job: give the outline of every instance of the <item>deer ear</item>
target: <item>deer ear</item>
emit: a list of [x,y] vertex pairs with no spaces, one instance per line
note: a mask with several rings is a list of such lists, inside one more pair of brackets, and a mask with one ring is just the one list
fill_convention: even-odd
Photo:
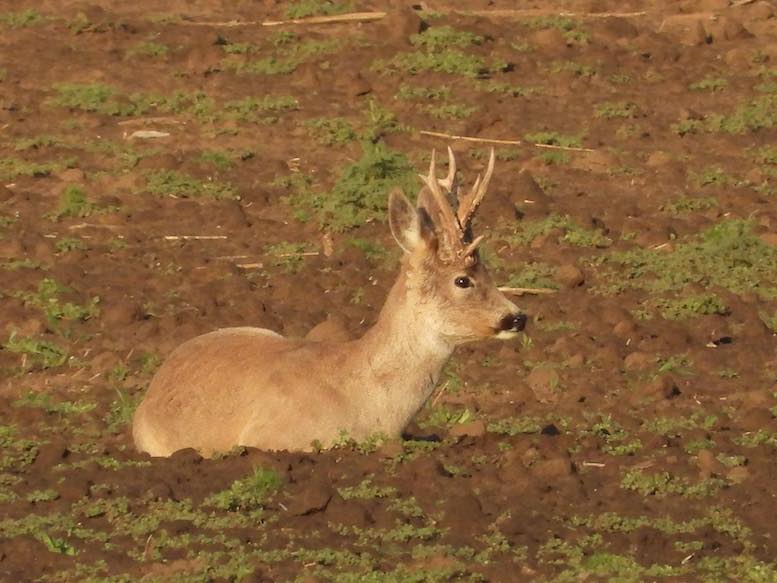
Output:
[[415,208],[398,187],[389,193],[389,202],[388,207],[389,223],[392,234],[397,243],[405,253],[411,253],[418,244],[420,240],[421,230],[421,226],[418,215]]

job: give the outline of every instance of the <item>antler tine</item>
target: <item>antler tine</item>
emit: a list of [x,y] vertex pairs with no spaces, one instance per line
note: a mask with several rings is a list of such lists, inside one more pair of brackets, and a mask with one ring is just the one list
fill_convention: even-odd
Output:
[[461,237],[461,231],[458,220],[445,196],[440,189],[440,183],[436,176],[435,152],[433,149],[428,176],[419,175],[431,193],[435,201],[439,211],[442,224],[438,226],[450,233],[451,243],[455,245],[456,240]]
[[456,173],[456,163],[454,154],[451,147],[448,145],[449,167],[448,174],[446,178],[442,180],[438,180],[438,183],[445,188],[450,192],[453,191]]
[[460,257],[468,257],[472,255],[476,249],[478,247],[485,237],[483,234],[477,237],[462,250],[460,252]]
[[466,200],[461,202],[457,215],[459,223],[462,227],[466,227],[482,201],[485,195],[494,169],[495,161],[495,152],[492,147],[486,172],[482,179],[479,174]]

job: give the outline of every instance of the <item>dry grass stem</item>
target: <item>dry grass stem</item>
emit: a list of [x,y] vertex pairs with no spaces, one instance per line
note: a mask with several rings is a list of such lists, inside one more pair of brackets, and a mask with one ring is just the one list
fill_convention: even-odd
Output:
[[269,254],[270,255],[277,258],[299,257],[312,256],[317,256],[321,253],[316,251],[314,252],[289,252],[285,253]]
[[544,295],[553,294],[557,292],[557,290],[545,288],[533,288],[511,287],[498,287],[498,290],[505,293],[516,295]]
[[[632,18],[645,16],[649,14],[647,11],[623,12],[575,12],[557,11],[542,9],[507,9],[485,10],[465,10],[451,9],[447,12],[455,12],[463,15],[467,15],[497,18],[520,18],[540,16],[554,16],[586,19],[587,18],[608,18],[612,17],[625,18]],[[444,9],[440,12],[446,12]]]
[[374,21],[384,18],[388,13],[377,11],[375,12],[360,12],[326,16],[318,16],[296,19],[257,22],[259,21],[240,21],[236,20],[215,22],[217,21],[182,21],[177,24],[192,26],[233,27],[261,25],[267,27],[287,25],[307,25]]
[[316,16],[305,18],[277,21],[267,21],[261,22],[262,26],[277,26],[291,24],[324,24],[350,22],[367,22],[383,19],[387,14],[386,12],[376,11],[374,12],[360,12],[326,16]]
[[185,122],[170,116],[153,116],[155,117],[138,118],[119,121],[117,125],[124,126],[136,126],[156,123],[178,125],[185,123]]
[[224,240],[229,238],[225,235],[166,235],[162,238],[169,241],[182,240]]
[[435,407],[442,396],[446,390],[448,386],[448,382],[445,382],[438,390],[436,394],[432,400],[430,406],[431,408]]
[[236,267],[243,269],[249,270],[252,269],[260,269],[264,267],[264,264],[261,262],[253,262],[255,263],[250,263],[236,264]]
[[546,144],[539,144],[526,142],[519,140],[509,140],[501,139],[483,138],[472,136],[455,135],[446,133],[426,130],[419,130],[420,134],[452,140],[458,140],[479,143],[485,143],[501,145],[525,145],[542,148],[571,151],[588,152],[594,152],[597,150],[584,148],[561,146]]

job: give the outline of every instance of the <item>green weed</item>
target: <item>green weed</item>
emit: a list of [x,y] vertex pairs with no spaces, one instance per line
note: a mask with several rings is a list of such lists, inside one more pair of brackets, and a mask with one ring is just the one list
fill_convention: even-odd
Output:
[[645,421],[642,426],[643,430],[660,435],[673,438],[678,438],[686,431],[690,431],[696,429],[701,429],[707,431],[711,431],[718,423],[718,416],[697,412],[687,417],[678,416],[676,417],[658,417]]
[[199,158],[202,162],[209,164],[220,170],[227,170],[234,166],[237,157],[233,152],[222,150],[207,150],[200,153]]
[[43,23],[45,21],[45,17],[40,13],[32,8],[17,12],[7,12],[0,14],[0,24],[2,24],[9,28],[17,29],[18,28],[23,28]]
[[561,151],[544,151],[539,153],[537,157],[541,160],[547,165],[564,165],[570,163],[570,157],[569,153]]
[[661,210],[676,215],[705,211],[720,207],[717,198],[713,197],[690,197],[682,196],[663,206]]
[[374,265],[386,265],[392,258],[391,252],[384,246],[369,239],[349,239],[347,243],[361,251],[369,262]]
[[132,47],[127,51],[126,56],[129,58],[141,57],[142,58],[156,58],[165,56],[169,53],[169,48],[167,45],[153,41],[145,41],[137,44]]
[[18,139],[13,146],[16,151],[23,151],[31,149],[37,150],[43,148],[63,145],[63,141],[58,138],[50,135],[41,135]]
[[81,187],[74,185],[70,185],[64,189],[60,196],[57,209],[46,216],[52,220],[57,221],[63,218],[84,218],[96,214],[108,213],[117,211],[118,207],[102,207],[95,203],[89,201],[84,191]]
[[514,225],[511,233],[503,234],[502,238],[512,246],[526,246],[538,237],[550,234],[555,231],[560,233],[557,241],[575,246],[586,247],[606,247],[612,244],[612,240],[606,236],[598,229],[585,229],[574,222],[570,217],[551,213],[547,218],[538,220],[521,222]]
[[476,77],[502,70],[507,66],[503,63],[495,62],[489,65],[479,57],[462,52],[460,49],[475,44],[483,43],[483,38],[468,32],[456,30],[449,26],[429,27],[424,32],[411,36],[411,42],[421,50],[414,52],[399,53],[389,60],[380,60],[373,63],[372,69],[382,73],[399,72],[414,75],[427,71],[432,71],[470,77]]
[[714,114],[707,116],[703,119],[689,119],[672,124],[671,129],[681,136],[700,132],[715,133],[742,134],[775,127],[777,123],[777,94],[767,94],[749,101],[740,105],[730,114]]
[[558,289],[559,285],[554,281],[553,276],[556,269],[552,266],[544,263],[536,262],[528,262],[512,268],[514,272],[510,274],[505,285],[511,287],[539,288],[548,289]]
[[551,16],[537,16],[529,18],[524,21],[525,25],[534,30],[556,29],[562,32],[564,37],[568,42],[587,43],[590,39],[588,33],[581,28],[581,23],[573,18],[562,16],[553,15]]
[[0,262],[0,268],[11,271],[22,269],[47,269],[44,265],[28,258],[21,259],[15,259],[5,262]]
[[565,147],[581,147],[582,143],[582,135],[573,136],[569,135],[564,135],[554,131],[546,131],[527,134],[524,135],[524,139],[530,143],[550,145]]
[[725,315],[729,313],[729,310],[725,303],[717,295],[711,294],[696,294],[673,299],[659,299],[650,301],[649,305],[659,311],[663,318],[671,320],[682,320],[695,317],[714,314]]
[[430,52],[440,52],[452,47],[464,48],[473,45],[479,45],[483,43],[484,39],[483,37],[467,31],[461,31],[447,25],[430,27],[421,33],[410,36],[410,43],[417,47],[422,48]]
[[510,417],[495,421],[490,422],[486,427],[489,432],[502,435],[513,436],[521,434],[525,434],[540,433],[544,424],[540,418],[529,416],[522,416],[518,417]]
[[481,83],[480,88],[485,92],[493,94],[493,93],[515,97],[527,97],[537,95],[542,93],[542,89],[538,87],[526,87],[498,81],[490,80]]
[[51,278],[44,278],[39,283],[35,292],[13,292],[13,296],[22,299],[27,306],[32,306],[42,310],[50,325],[54,325],[58,320],[65,320],[69,321],[78,320],[85,321],[98,315],[99,311],[98,305],[100,301],[99,297],[94,297],[85,304],[81,305],[70,302],[61,302],[59,296],[72,291]]
[[759,311],[758,315],[760,319],[766,328],[773,334],[777,334],[777,312],[770,314],[765,311]]
[[237,480],[226,490],[213,495],[207,498],[203,504],[229,511],[247,511],[258,510],[262,508],[267,497],[280,488],[282,484],[280,476],[272,469],[257,467],[252,474],[241,480]]
[[605,255],[595,261],[603,265],[601,272],[602,279],[612,283],[596,288],[603,293],[611,293],[630,288],[645,289],[652,293],[680,291],[688,284],[695,283],[708,288],[717,286],[737,293],[754,292],[766,298],[777,297],[777,287],[773,286],[777,278],[777,250],[760,240],[753,232],[753,224],[749,221],[730,218],[676,244],[673,250],[636,249]]
[[590,78],[597,74],[597,71],[595,67],[588,65],[577,63],[573,61],[554,61],[549,68],[550,72],[555,74],[567,72],[579,77]]
[[451,427],[455,425],[465,423],[476,418],[472,411],[468,408],[460,409],[454,409],[444,406],[431,408],[425,418],[420,420],[419,425],[423,428],[435,427],[444,428]]
[[155,102],[154,98],[137,94],[134,100],[130,97],[123,95],[111,86],[97,83],[92,84],[64,83],[53,86],[58,94],[48,102],[54,105],[80,111],[99,113],[112,116],[120,116],[139,115],[145,113],[151,109]]
[[753,448],[762,445],[767,445],[774,448],[777,448],[777,433],[772,433],[764,429],[758,429],[757,431],[751,432],[746,432],[739,436],[733,437],[732,441],[737,445],[748,448]]
[[637,469],[631,469],[626,472],[620,484],[623,489],[635,491],[643,496],[665,497],[674,494],[690,498],[707,497],[712,496],[719,492],[726,484],[724,480],[717,478],[707,478],[694,483],[684,478],[673,475],[668,472],[660,472],[653,474],[649,474]]
[[89,248],[85,241],[76,237],[63,237],[54,243],[54,249],[56,249],[57,253],[69,253],[72,251],[82,251]]
[[46,547],[49,551],[70,556],[74,556],[78,554],[77,549],[64,539],[53,537],[46,533],[41,533],[37,537]]
[[337,52],[341,46],[341,42],[337,40],[331,40],[319,41],[312,40],[303,42],[285,45],[278,48],[278,54],[258,60],[239,64],[235,66],[237,73],[272,75],[280,75],[289,74],[295,71],[299,65],[321,56]]
[[626,73],[614,73],[608,77],[608,81],[614,84],[619,85],[623,85],[631,83],[633,80],[632,76]]
[[319,143],[326,145],[334,145],[343,144],[355,140],[357,135],[355,130],[349,121],[344,118],[338,117],[332,118],[320,118],[307,120],[302,124],[307,128],[311,136]]
[[150,375],[156,371],[161,364],[162,359],[159,355],[151,352],[145,352],[140,355],[139,363],[140,365],[140,370],[143,374]]
[[725,172],[722,168],[715,166],[711,166],[704,168],[700,173],[690,172],[690,180],[699,188],[710,185],[723,187],[735,183],[736,181],[725,173]]
[[623,455],[632,455],[642,448],[642,442],[637,438],[631,438],[626,430],[610,414],[602,414],[587,432],[602,440],[603,444],[601,449],[605,453],[616,456]]
[[472,115],[478,108],[477,106],[468,106],[461,104],[441,104],[439,105],[427,105],[422,107],[421,109],[435,119],[446,120],[461,119],[465,119]]
[[10,181],[20,176],[37,177],[47,176],[62,169],[62,164],[55,162],[36,163],[16,158],[0,158],[0,180],[6,181]]
[[596,105],[595,110],[595,116],[606,119],[623,118],[633,118],[637,116],[638,108],[635,103],[622,101],[618,102],[604,102]]
[[338,488],[338,492],[344,500],[357,499],[371,499],[386,498],[395,496],[397,492],[396,488],[389,486],[383,487],[374,484],[371,478],[366,478],[355,486]]
[[68,354],[65,349],[51,342],[42,340],[38,340],[28,337],[22,337],[13,332],[2,348],[12,353],[23,355],[23,367],[27,369],[37,366],[44,369],[58,367],[65,363],[68,359]]
[[59,494],[56,490],[52,489],[46,489],[44,490],[35,490],[27,494],[25,498],[28,502],[35,503],[53,501],[59,498]]
[[716,92],[725,89],[728,85],[728,81],[723,78],[707,77],[697,82],[695,82],[689,85],[689,89],[696,91],[705,91]]
[[292,19],[306,18],[306,17],[322,15],[333,15],[345,13],[352,10],[352,3],[349,1],[338,2],[330,0],[297,0],[292,2],[285,10],[285,14],[287,18]]
[[383,106],[374,99],[371,98],[365,111],[366,122],[360,134],[360,138],[367,141],[375,143],[387,134],[400,132],[409,130],[409,128],[398,121],[396,114]]
[[184,173],[173,170],[154,170],[146,173],[147,182],[146,189],[149,193],[161,196],[169,196],[175,198],[207,198],[216,200],[225,199],[238,199],[238,194],[232,185],[212,180],[202,181]]
[[437,87],[413,87],[402,84],[396,96],[397,99],[408,100],[419,100],[430,101],[428,100],[443,101],[448,99],[452,96],[452,91],[450,87],[445,85]]
[[777,165],[777,146],[771,145],[767,145],[750,151],[749,153],[756,162],[761,165]]
[[225,117],[245,122],[273,123],[278,120],[277,114],[298,109],[299,105],[297,99],[291,96],[283,95],[266,95],[261,98],[251,96],[238,100],[229,101],[224,105]]
[[409,193],[417,184],[417,177],[413,167],[404,155],[390,150],[383,144],[366,142],[363,146],[362,158],[344,169],[330,193],[322,194],[315,194],[306,189],[291,196],[291,201],[294,206],[310,211],[322,226],[337,232],[343,232],[369,221],[385,219],[388,190],[397,186]]
[[67,401],[59,402],[54,402],[48,393],[29,391],[21,397],[13,402],[11,406],[18,407],[27,407],[43,409],[47,413],[53,414],[54,413],[65,415],[79,415],[87,413],[95,409],[97,404],[90,402],[71,402]]
[[108,430],[113,433],[118,433],[131,424],[134,413],[141,399],[141,395],[131,395],[121,389],[115,388],[116,397],[111,404],[109,410],[104,419]]
[[430,71],[475,78],[503,70],[506,65],[498,62],[488,65],[482,58],[454,49],[446,49],[439,52],[422,52],[400,53],[388,61],[379,60],[373,63],[372,69],[382,73],[400,72],[410,75],[415,75]]
[[282,242],[280,243],[265,246],[264,253],[271,258],[271,264],[276,267],[280,267],[285,273],[297,273],[304,267],[304,253],[309,252],[309,245],[306,243],[298,243]]

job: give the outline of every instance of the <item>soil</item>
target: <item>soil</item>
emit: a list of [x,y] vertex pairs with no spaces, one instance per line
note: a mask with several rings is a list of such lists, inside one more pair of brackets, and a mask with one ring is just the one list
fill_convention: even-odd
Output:
[[[685,0],[681,2],[590,0],[527,3],[518,14],[504,0],[451,3],[358,2],[354,10],[387,12],[375,22],[261,26],[261,21],[286,19],[289,2],[71,2],[7,3],[0,11],[0,342],[0,578],[5,581],[518,581],[777,580],[777,528],[772,514],[777,478],[777,342],[764,317],[777,311],[774,295],[712,284],[703,277],[683,287],[682,294],[716,293],[727,308],[678,320],[646,312],[659,292],[628,285],[631,273],[616,271],[617,293],[605,257],[634,248],[668,252],[717,223],[744,218],[768,251],[777,239],[774,163],[762,160],[776,140],[777,7],[769,1]],[[328,317],[337,336],[361,334],[374,320],[395,274],[397,254],[386,223],[379,218],[342,233],[301,218],[282,179],[305,174],[315,192],[327,192],[363,151],[359,140],[322,144],[304,123],[317,118],[345,118],[361,132],[378,106],[395,115],[400,129],[372,136],[424,169],[431,149],[452,145],[467,179],[484,170],[488,142],[449,141],[421,130],[523,143],[496,147],[500,158],[476,227],[489,237],[486,255],[500,284],[535,264],[549,267],[549,293],[515,298],[532,318],[522,341],[474,343],[457,350],[440,391],[399,443],[352,444],[313,454],[244,450],[206,461],[190,450],[159,460],[135,452],[126,421],[160,361],[184,340],[221,327],[249,324],[299,338]],[[461,51],[504,65],[471,77],[441,72],[379,72],[373,63],[415,50],[410,36],[447,25],[483,37]],[[60,84],[103,84],[125,95],[184,96],[190,106],[112,111],[61,102]],[[328,52],[312,53],[286,74],[251,73],[233,66],[305,41],[342,43]],[[253,508],[245,499],[227,510],[211,499],[259,468],[272,469],[281,483]],[[163,170],[187,174],[207,185],[230,184],[239,197],[192,196],[192,190],[154,193],[148,178]],[[508,234],[554,214],[609,239],[605,244],[574,245],[565,226],[548,229],[522,244]],[[439,119],[422,107],[443,102],[397,98],[400,87],[450,88],[449,102],[477,108],[463,118]],[[290,95],[297,105],[254,119],[220,114],[231,100]],[[765,107],[739,131],[707,131],[699,125],[759,98]],[[48,362],[14,343],[23,337],[55,344],[67,354]],[[535,147],[540,132],[582,137],[569,149]],[[71,186],[85,192],[89,204],[54,217]],[[379,261],[351,242],[357,238],[391,251]],[[4,16],[28,9],[44,17],[23,26]],[[671,213],[680,198],[714,202]],[[95,310],[74,316],[59,306],[87,306],[96,297]],[[195,95],[213,100],[210,113],[190,105]],[[62,286],[52,296],[41,289],[46,279]],[[164,131],[164,137],[133,137],[140,130]],[[492,82],[529,91],[486,90]],[[213,150],[231,158],[213,163]]]

